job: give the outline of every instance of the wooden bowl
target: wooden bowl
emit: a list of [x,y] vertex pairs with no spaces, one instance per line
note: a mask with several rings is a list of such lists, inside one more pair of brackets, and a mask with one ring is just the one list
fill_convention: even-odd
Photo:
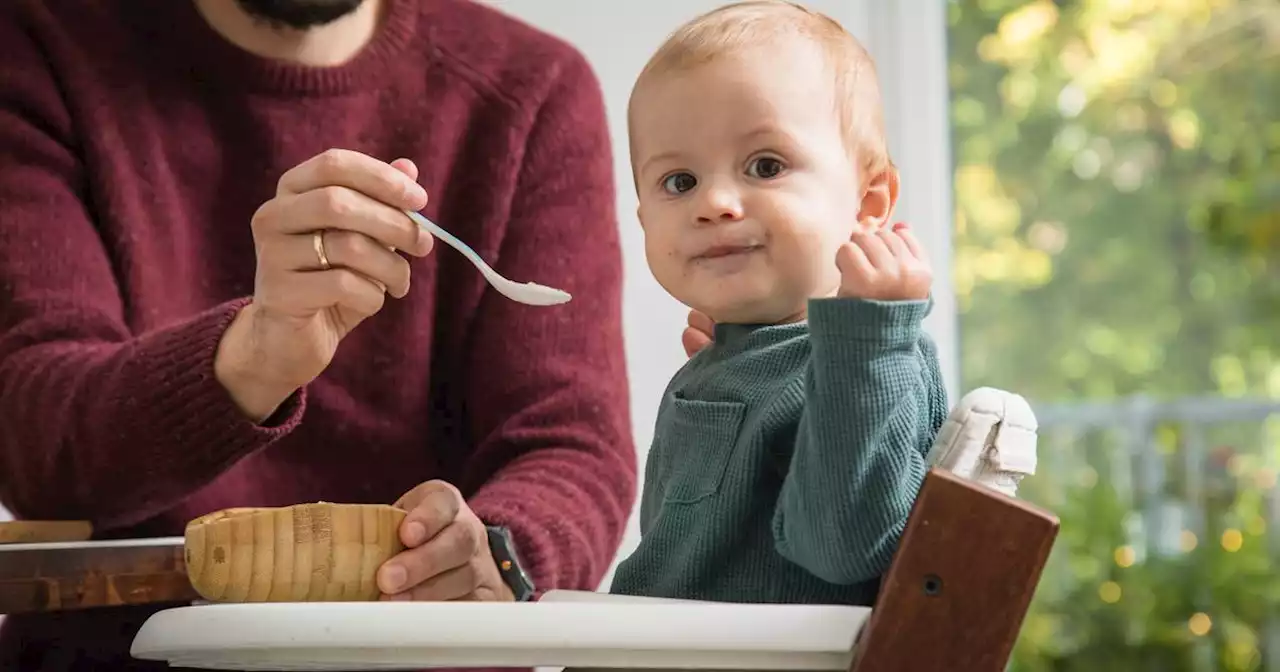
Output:
[[340,504],[321,502],[273,508],[234,508],[217,511],[192,520],[185,528],[185,561],[190,582],[197,593],[210,602],[282,602],[375,601],[381,596],[375,580],[379,566],[404,549],[398,530],[407,512],[391,506],[371,504]]

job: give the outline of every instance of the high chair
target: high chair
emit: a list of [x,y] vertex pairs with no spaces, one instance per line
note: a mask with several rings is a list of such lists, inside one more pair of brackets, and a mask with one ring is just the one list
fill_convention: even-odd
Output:
[[80,543],[18,544],[0,552],[0,613],[163,603],[176,604],[151,616],[137,635],[131,651],[136,658],[168,661],[172,665],[236,670],[417,669],[429,667],[544,667],[712,670],[848,670],[854,672],[1004,671],[1059,528],[1057,517],[1014,496],[1019,479],[1034,472],[1036,423],[1030,408],[1019,395],[982,387],[962,397],[934,442],[928,473],[874,607],[740,604],[625,597],[578,591],[550,591],[535,603],[298,603],[183,605],[199,600],[185,576],[181,538]]

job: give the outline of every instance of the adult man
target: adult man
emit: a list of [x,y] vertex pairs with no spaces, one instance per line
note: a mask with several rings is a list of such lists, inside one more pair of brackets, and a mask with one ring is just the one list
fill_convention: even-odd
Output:
[[[469,0],[13,0],[0,13],[0,274],[0,500],[19,518],[90,519],[103,537],[177,535],[186,521],[212,509],[316,501],[394,501],[413,509],[400,531],[411,549],[380,568],[379,587],[398,599],[510,599],[527,597],[498,573],[486,531],[506,532],[538,588],[595,588],[613,557],[636,491],[620,322],[621,275],[610,152],[599,85],[582,57],[567,45]],[[133,634],[151,610],[122,609],[7,618],[0,633],[0,669],[151,669],[126,653]],[[495,294],[462,256],[433,246],[401,210],[423,211],[469,243],[503,275],[564,288],[574,298],[563,307],[528,307]]]

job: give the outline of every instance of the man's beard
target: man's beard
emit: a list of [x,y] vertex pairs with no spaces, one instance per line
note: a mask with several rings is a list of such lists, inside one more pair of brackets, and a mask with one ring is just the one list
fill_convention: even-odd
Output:
[[330,23],[354,11],[362,4],[364,0],[235,0],[244,11],[254,17],[275,26],[303,30]]

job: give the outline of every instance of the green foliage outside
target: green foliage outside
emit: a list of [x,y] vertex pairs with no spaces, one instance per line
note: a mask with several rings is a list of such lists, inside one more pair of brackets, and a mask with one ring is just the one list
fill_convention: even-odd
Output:
[[[956,212],[955,284],[960,305],[963,386],[991,385],[1023,393],[1038,405],[1120,400],[1138,395],[1164,400],[1201,396],[1280,399],[1280,3],[1273,0],[955,0],[949,6]],[[1171,474],[1154,493],[1132,485],[1133,437],[1103,432],[1070,436],[1047,431],[1041,442],[1041,472],[1024,486],[1023,496],[1053,509],[1062,518],[1063,530],[1016,649],[1013,668],[1020,671],[1079,670],[1261,670],[1280,656],[1280,525],[1267,523],[1280,465],[1280,419],[1209,427],[1203,454],[1192,451],[1195,429],[1173,422],[1152,427],[1149,451]],[[1168,539],[1153,539],[1134,526],[1142,509],[1161,505],[1204,519]]]

